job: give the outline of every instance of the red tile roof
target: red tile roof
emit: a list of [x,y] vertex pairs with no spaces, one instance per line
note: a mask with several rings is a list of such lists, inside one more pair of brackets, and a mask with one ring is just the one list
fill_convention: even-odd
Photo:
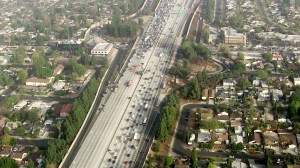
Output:
[[74,105],[70,103],[66,104],[56,103],[58,104],[55,104],[52,106],[53,110],[59,113],[69,113],[71,110],[73,106]]
[[69,113],[71,110],[73,106],[71,103],[69,103],[64,105],[63,104],[62,110],[61,108],[60,113]]

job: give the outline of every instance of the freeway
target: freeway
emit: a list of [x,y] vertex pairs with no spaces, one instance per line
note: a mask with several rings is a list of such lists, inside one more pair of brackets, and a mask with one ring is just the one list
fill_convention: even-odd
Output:
[[[183,22],[186,14],[169,14],[168,1],[163,1],[160,5],[154,18],[146,32],[147,36],[139,42],[138,50],[129,61],[127,68],[121,75],[120,79],[115,84],[106,102],[102,101],[93,120],[94,122],[91,128],[87,130],[84,140],[75,150],[74,158],[72,162],[68,167],[129,167],[134,164],[135,159],[139,154],[140,148],[147,140],[150,128],[155,124],[152,119],[158,115],[157,111],[152,109],[155,108],[155,101],[159,94],[159,88],[163,79],[163,75],[166,69],[169,65],[171,53],[175,36],[175,32],[181,31],[178,29]],[[193,1],[189,0],[183,5],[175,8],[185,8],[191,6]],[[175,4],[183,4],[185,0],[178,0]],[[141,70],[141,73],[137,73],[136,70]]]

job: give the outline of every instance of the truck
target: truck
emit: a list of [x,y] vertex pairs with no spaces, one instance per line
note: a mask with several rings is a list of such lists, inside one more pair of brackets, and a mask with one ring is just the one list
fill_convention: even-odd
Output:
[[127,84],[127,87],[131,86],[132,82],[132,80],[128,81],[127,80],[126,86]]

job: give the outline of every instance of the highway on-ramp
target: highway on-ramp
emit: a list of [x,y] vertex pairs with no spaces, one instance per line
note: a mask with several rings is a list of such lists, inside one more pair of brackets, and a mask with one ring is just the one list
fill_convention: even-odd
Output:
[[[85,167],[93,168],[96,167],[134,167],[136,159],[140,152],[140,148],[147,140],[147,135],[150,129],[155,123],[148,119],[153,119],[158,113],[154,108],[156,99],[159,95],[159,88],[163,80],[163,75],[165,71],[169,66],[172,49],[175,37],[186,17],[187,13],[172,13],[171,8],[182,9],[186,9],[191,6],[193,0],[178,0],[174,2],[162,0],[155,16],[147,31],[150,36],[144,36],[139,43],[137,51],[130,60],[126,69],[121,75],[120,79],[115,83],[111,93],[106,102],[101,103],[95,116],[93,126],[87,132],[83,142],[80,145],[72,162],[68,167],[76,167],[80,168]],[[175,3],[174,7],[169,7],[169,3]],[[146,42],[149,38],[149,43]]]

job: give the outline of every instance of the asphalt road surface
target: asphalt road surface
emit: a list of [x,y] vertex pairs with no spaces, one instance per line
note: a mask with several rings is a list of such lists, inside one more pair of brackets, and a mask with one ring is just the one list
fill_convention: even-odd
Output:
[[[142,153],[147,151],[141,151],[141,147],[148,143],[148,137],[150,131],[155,124],[154,121],[158,114],[157,110],[153,110],[155,107],[155,101],[158,96],[164,72],[169,65],[171,52],[175,38],[174,33],[180,31],[179,28],[184,21],[186,13],[173,13],[166,15],[166,11],[162,11],[154,17],[164,17],[166,21],[164,26],[158,25],[157,21],[153,24],[151,29],[155,34],[149,38],[153,38],[154,44],[149,47],[145,47],[142,42],[137,48],[148,48],[140,55],[135,53],[130,60],[126,69],[121,75],[119,81],[117,81],[109,94],[107,101],[103,100],[92,120],[93,126],[87,130],[82,142],[75,148],[74,153],[75,157],[70,164],[65,166],[70,167],[135,167],[135,158]],[[179,0],[174,3],[185,4],[173,8],[182,9],[192,4],[191,0],[185,1]],[[155,28],[162,28],[161,35],[155,33]],[[135,73],[140,69],[143,73],[139,74]],[[162,10],[168,10],[163,6]],[[141,40],[146,41],[147,37]],[[129,80],[131,84],[128,86]],[[160,5],[165,5],[163,2]]]

